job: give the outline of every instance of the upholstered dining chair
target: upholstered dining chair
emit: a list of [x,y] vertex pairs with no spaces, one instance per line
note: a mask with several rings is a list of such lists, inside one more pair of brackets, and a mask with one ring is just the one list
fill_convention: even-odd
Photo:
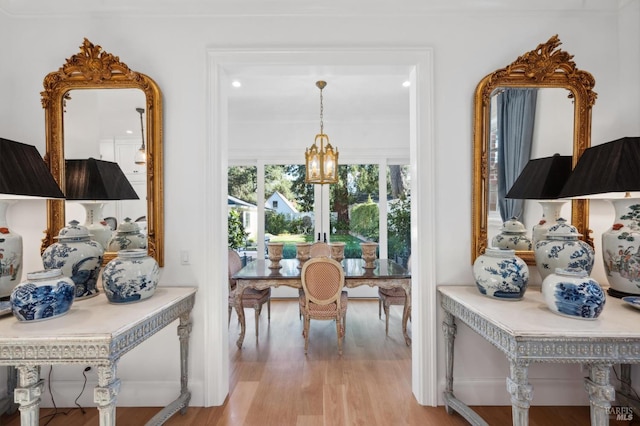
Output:
[[[388,337],[389,317],[390,306],[395,305],[399,305],[404,306],[406,299],[406,291],[402,288],[392,288],[390,289],[378,288],[379,306],[379,318],[381,319],[382,311],[384,307],[385,319],[385,332]],[[407,269],[411,271],[411,257],[408,258]],[[409,312],[409,314],[409,320],[411,317]]]
[[[248,288],[243,292],[242,303],[244,308],[253,308],[255,312],[255,334],[257,339],[259,332],[259,319],[262,307],[267,302],[268,320],[270,323],[270,302],[271,288],[259,290]],[[228,275],[229,291],[228,304],[229,324],[231,318],[232,308],[239,308],[234,305],[236,292],[236,280],[232,278],[242,267],[242,261],[239,255],[235,250],[228,249]]]
[[317,257],[309,260],[304,264],[301,273],[301,279],[304,292],[300,297],[300,309],[304,318],[304,324],[303,335],[305,339],[305,353],[307,355],[309,339],[310,320],[335,320],[338,343],[338,352],[342,356],[342,344],[345,333],[346,323],[346,315],[348,299],[347,292],[343,290],[345,278],[341,264],[334,260],[326,257]]

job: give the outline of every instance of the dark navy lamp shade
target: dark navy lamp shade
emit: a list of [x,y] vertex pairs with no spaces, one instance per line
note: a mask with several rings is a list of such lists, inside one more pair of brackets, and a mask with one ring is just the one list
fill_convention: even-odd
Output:
[[561,192],[560,197],[577,197],[587,195],[610,193],[618,193],[640,191],[640,137],[624,137],[616,140],[587,148],[582,155]]
[[563,156],[557,154],[548,157],[530,160],[527,164],[506,195],[506,198],[519,199],[528,199],[551,200],[559,198],[560,193],[571,173],[572,165],[572,156]]
[[140,199],[122,170],[117,163],[90,158],[88,159],[71,159],[65,160],[65,192],[67,200],[85,200],[98,201]]
[[35,146],[0,138],[0,194],[20,196],[18,197],[64,198],[64,195]]

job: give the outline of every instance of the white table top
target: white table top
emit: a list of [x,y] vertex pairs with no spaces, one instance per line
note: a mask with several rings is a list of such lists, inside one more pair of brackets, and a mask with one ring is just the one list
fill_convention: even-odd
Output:
[[633,307],[619,299],[608,296],[603,311],[596,320],[586,320],[558,315],[549,310],[539,289],[535,288],[527,290],[523,299],[518,301],[510,301],[494,299],[481,294],[475,286],[439,286],[438,289],[441,294],[450,298],[463,308],[470,311],[511,335],[523,337],[575,337],[608,339],[606,338],[621,339],[626,338],[640,340],[640,310]]
[[196,287],[158,287],[153,296],[140,302],[128,304],[110,304],[103,292],[92,298],[74,301],[68,313],[56,318],[34,322],[19,322],[12,314],[0,318],[0,365],[64,363],[76,362],[80,360],[94,360],[102,363],[111,362],[182,315],[190,312],[195,300]]

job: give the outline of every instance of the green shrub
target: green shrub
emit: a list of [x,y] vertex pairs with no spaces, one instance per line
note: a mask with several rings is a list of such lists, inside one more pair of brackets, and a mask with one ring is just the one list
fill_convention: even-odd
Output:
[[355,205],[352,210],[350,217],[351,226],[351,230],[356,233],[363,236],[372,241],[378,241],[379,237],[379,210],[377,204],[370,199],[367,202]]
[[235,210],[230,210],[228,216],[228,246],[234,250],[245,246],[248,234],[245,230],[240,217],[240,213]]

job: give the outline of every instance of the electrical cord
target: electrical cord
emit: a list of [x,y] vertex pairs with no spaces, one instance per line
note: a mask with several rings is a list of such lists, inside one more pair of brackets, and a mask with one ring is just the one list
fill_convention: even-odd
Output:
[[[47,382],[47,387],[51,398],[54,411],[53,413],[46,415],[41,417],[41,420],[48,419],[44,426],[46,426],[58,415],[67,415],[75,408],[71,408],[66,411],[59,411],[54,398],[51,385],[51,377],[53,369],[53,364],[49,370]],[[78,402],[86,387],[87,379],[86,372],[90,371],[92,367],[86,367],[82,373],[84,378],[84,382],[81,390],[74,402],[76,406],[80,409],[83,415],[87,413],[85,410]]]
[[87,383],[87,379],[86,372],[90,371],[91,367],[86,367],[83,371],[82,373],[84,378],[84,382],[81,390],[80,393],[77,397],[74,402],[76,406],[80,409],[83,415],[87,413],[86,412],[84,408],[78,403],[78,399],[80,398],[84,391]]

